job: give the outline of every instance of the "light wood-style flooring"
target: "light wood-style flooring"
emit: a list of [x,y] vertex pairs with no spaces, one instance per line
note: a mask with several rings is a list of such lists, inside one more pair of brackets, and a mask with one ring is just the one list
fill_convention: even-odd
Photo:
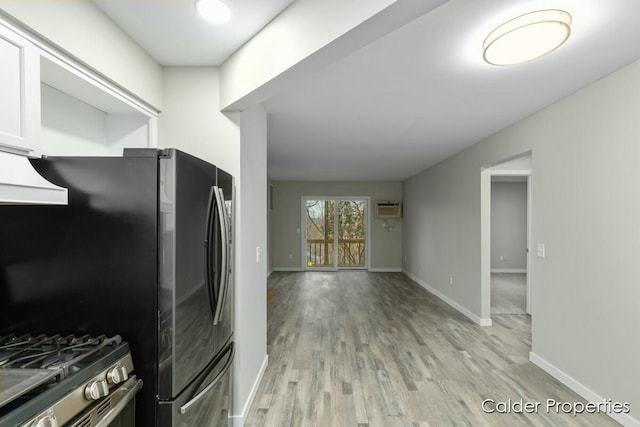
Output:
[[491,314],[526,314],[526,274],[520,273],[491,273]]
[[[546,399],[567,402],[584,400],[528,361],[530,346],[530,321],[527,315],[493,316],[494,326],[481,328],[400,273],[347,272],[272,273],[268,282],[269,291],[278,293],[268,310],[268,342],[269,364],[246,420],[246,426],[390,426],[586,426],[601,427],[617,424],[604,415],[568,415],[545,412]],[[542,402],[538,414],[485,414],[481,408],[484,399]]]

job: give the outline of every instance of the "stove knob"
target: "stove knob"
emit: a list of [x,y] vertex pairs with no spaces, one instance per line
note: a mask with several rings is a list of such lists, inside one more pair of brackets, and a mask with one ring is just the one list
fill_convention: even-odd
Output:
[[34,427],[59,427],[59,425],[55,416],[56,415],[50,415],[44,417],[37,421]]
[[85,397],[89,400],[97,400],[109,394],[109,389],[106,380],[96,380],[91,382],[86,386],[84,391]]
[[106,376],[109,383],[113,384],[117,384],[127,380],[129,377],[125,366],[116,366],[108,371]]

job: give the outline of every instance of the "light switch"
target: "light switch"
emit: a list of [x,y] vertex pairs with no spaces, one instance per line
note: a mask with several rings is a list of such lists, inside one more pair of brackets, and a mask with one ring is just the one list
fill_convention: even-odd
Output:
[[259,263],[260,261],[260,248],[258,245],[256,248],[256,263]]
[[545,244],[543,243],[538,243],[537,246],[537,257],[540,258],[545,258]]
[[300,234],[300,228],[297,228],[296,231],[297,234]]

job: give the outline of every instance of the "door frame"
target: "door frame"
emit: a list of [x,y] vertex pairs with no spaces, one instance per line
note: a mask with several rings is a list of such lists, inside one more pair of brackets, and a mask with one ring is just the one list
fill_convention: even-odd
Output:
[[[532,189],[533,181],[532,152],[528,152],[501,161],[489,167],[481,168],[481,299],[481,320],[483,327],[492,325],[491,315],[491,195],[492,176],[527,176],[527,227],[526,288],[526,313],[533,316],[534,306],[532,299],[533,271],[531,249],[533,236],[532,227]],[[529,159],[529,166],[506,169],[504,165],[512,163],[517,165],[520,161]]]
[[[301,263],[301,267],[303,271],[327,271],[350,270],[368,270],[370,264],[371,242],[371,198],[368,196],[302,196],[300,205],[301,223],[300,235]],[[338,251],[334,250],[334,263],[333,267],[308,267],[306,257],[307,229],[306,202],[309,200],[332,200],[336,202],[357,200],[365,202],[365,219],[366,223],[365,230],[365,265],[362,267],[339,267],[337,258]],[[335,208],[334,221],[334,249],[338,246],[338,218],[337,214],[338,210]]]

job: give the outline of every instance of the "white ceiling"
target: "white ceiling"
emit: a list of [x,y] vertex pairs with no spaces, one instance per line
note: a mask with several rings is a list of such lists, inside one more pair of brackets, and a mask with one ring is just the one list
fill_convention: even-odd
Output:
[[[318,70],[314,79],[290,88],[265,102],[268,113],[268,171],[270,178],[288,180],[403,180],[635,60],[640,58],[640,0],[481,0],[451,0],[442,6],[326,68]],[[229,0],[236,18],[224,27],[214,27],[196,18],[192,0],[95,0],[96,4],[164,65],[215,65],[222,62],[254,33],[288,5],[293,0]],[[567,44],[550,54],[529,63],[506,67],[490,66],[482,61],[481,43],[489,32],[508,19],[530,11],[545,8],[563,8],[573,15],[572,34]]]
[[[318,73],[314,81],[267,100],[269,175],[271,179],[348,180],[403,180],[602,77],[640,57],[640,0],[519,0],[453,0]],[[491,66],[483,62],[481,46],[486,35],[499,24],[520,14],[547,7],[564,8],[573,15],[572,35],[566,44],[554,52],[529,63],[506,67]]]
[[162,65],[219,65],[295,0],[226,0],[227,5],[231,8],[231,21],[223,25],[216,25],[199,17],[195,8],[195,0],[92,0],[97,6]]

